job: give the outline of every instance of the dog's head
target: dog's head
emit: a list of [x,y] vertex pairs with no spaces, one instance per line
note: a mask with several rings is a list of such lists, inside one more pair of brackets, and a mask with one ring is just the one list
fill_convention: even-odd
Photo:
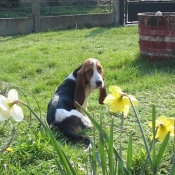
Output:
[[100,90],[99,101],[100,104],[103,104],[104,99],[107,95],[106,90],[104,79],[104,72],[102,66],[98,60],[94,58],[90,58],[86,60],[85,61],[81,67],[81,68],[77,73],[77,78],[75,91],[74,98],[74,102],[76,101],[81,105],[82,105],[85,99],[85,89],[88,88],[91,92],[95,90],[95,89],[99,89]]

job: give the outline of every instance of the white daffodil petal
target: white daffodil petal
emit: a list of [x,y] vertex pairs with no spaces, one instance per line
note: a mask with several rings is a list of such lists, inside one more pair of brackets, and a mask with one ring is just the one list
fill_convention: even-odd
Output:
[[6,111],[2,109],[0,109],[0,121],[4,121],[10,118],[11,116],[9,111]]
[[23,120],[24,116],[23,112],[20,106],[16,105],[13,105],[13,106],[10,111],[10,113],[14,119],[15,121],[19,122]]
[[9,109],[8,104],[8,99],[5,97],[1,95],[0,96],[0,108],[6,111],[10,110]]
[[18,100],[18,93],[15,89],[11,89],[8,93],[8,99],[11,101]]

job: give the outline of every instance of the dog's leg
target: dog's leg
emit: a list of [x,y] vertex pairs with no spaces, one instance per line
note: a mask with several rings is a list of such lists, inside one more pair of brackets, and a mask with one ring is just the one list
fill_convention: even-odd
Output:
[[76,134],[82,129],[84,128],[84,124],[82,123],[81,119],[76,116],[72,116],[67,118],[66,119],[59,123],[60,122],[56,123],[55,127],[56,126],[58,126],[60,130],[64,135],[70,139],[70,140],[75,141],[81,140],[88,144],[90,143],[88,137],[81,135]]
[[56,112],[55,117],[55,121],[57,122],[61,122],[65,119],[72,116],[75,116],[81,119],[81,121],[85,127],[89,128],[93,127],[92,126],[90,119],[86,116],[85,116],[78,111],[73,109],[74,110],[68,111],[64,109],[57,109]]

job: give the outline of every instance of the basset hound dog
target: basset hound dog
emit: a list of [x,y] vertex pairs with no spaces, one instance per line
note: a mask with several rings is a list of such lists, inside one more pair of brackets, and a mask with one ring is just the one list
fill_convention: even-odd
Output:
[[104,79],[104,74],[102,66],[98,60],[94,58],[90,58],[86,60],[85,59],[84,63],[71,73],[63,82],[57,89],[50,102],[48,105],[47,118],[48,125],[51,127],[55,126],[59,128],[63,133],[67,137],[72,140],[83,140],[87,143],[89,143],[88,137],[78,134],[78,130],[79,131],[84,128],[91,128],[92,126],[90,119],[85,115],[81,111],[76,104],[78,103],[85,109],[87,110],[87,98],[95,89],[99,89],[100,94],[99,97],[99,103],[103,105],[103,101],[107,95],[106,90]]

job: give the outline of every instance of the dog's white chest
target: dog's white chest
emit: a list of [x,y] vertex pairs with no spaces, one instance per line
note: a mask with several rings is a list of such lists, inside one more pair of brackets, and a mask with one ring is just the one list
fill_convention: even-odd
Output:
[[87,109],[88,103],[88,99],[89,95],[93,92],[92,91],[90,88],[86,88],[85,91],[85,98],[84,102],[82,106],[86,111]]

